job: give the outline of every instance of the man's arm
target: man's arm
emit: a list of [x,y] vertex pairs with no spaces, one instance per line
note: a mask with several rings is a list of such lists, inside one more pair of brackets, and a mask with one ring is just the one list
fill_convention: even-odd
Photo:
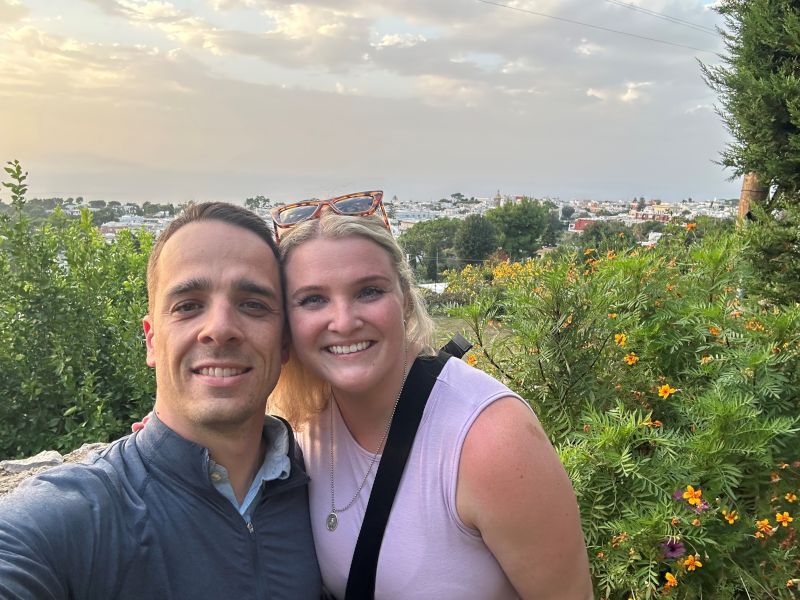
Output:
[[464,523],[479,530],[486,544],[522,598],[570,600],[589,600],[593,595],[588,565],[588,558],[581,529],[577,503],[569,479],[553,448],[533,413],[517,399],[509,397],[494,402],[479,415],[466,437],[460,461],[457,494],[457,510]]
[[80,469],[58,468],[27,480],[11,494],[0,499],[0,598],[18,600],[58,600],[70,598],[86,598],[96,590],[102,590],[107,574],[92,572],[97,535],[102,535],[101,528],[108,525],[99,514],[100,503],[95,492],[106,492],[95,477]]

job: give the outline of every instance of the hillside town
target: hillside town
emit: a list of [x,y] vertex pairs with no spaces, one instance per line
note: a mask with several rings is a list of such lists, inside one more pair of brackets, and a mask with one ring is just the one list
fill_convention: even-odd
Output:
[[[643,221],[668,222],[674,219],[692,220],[701,215],[724,219],[735,217],[739,199],[716,199],[697,201],[688,198],[678,203],[667,203],[657,199],[634,198],[630,201],[599,201],[588,199],[564,201],[558,198],[503,194],[499,191],[491,198],[467,196],[458,192],[436,201],[401,200],[396,196],[383,198],[395,234],[400,235],[417,223],[443,217],[461,219],[509,204],[536,201],[550,205],[568,224],[567,232],[579,235],[589,224],[598,221],[618,221],[629,227]],[[98,200],[89,204],[63,203],[60,208],[68,215],[77,216],[84,207],[93,212],[102,210],[111,217],[99,224],[102,233],[109,240],[114,238],[118,232],[125,229],[144,230],[158,235],[179,208],[168,205],[149,205],[160,210],[147,210],[133,203],[122,205],[116,202],[115,211],[108,211],[112,204],[100,206]],[[268,220],[270,208],[278,204],[262,196],[246,199],[244,204]]]

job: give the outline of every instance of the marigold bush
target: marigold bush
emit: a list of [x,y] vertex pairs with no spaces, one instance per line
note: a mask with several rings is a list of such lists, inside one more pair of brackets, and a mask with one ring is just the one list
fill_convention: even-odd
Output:
[[472,303],[453,311],[467,322],[476,364],[503,379],[532,404],[560,454],[578,495],[598,598],[796,598],[800,558],[797,540],[800,461],[798,414],[800,391],[800,307],[772,305],[762,299],[741,258],[742,248],[736,233],[707,231],[701,240],[693,228],[672,226],[657,247],[598,252],[590,248],[553,258],[467,269],[449,275],[453,292],[471,292]]

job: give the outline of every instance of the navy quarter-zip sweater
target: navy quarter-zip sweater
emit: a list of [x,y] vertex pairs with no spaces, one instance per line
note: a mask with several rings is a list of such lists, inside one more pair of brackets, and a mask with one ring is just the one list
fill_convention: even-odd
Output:
[[143,430],[118,440],[87,464],[63,465],[31,478],[0,502],[0,597],[4,600],[96,600],[127,599],[179,600],[319,599],[321,584],[309,519],[307,485],[302,456],[291,432],[289,450],[291,469],[288,479],[267,481],[248,525],[231,503],[213,487],[208,470],[209,450],[182,438],[154,417]]

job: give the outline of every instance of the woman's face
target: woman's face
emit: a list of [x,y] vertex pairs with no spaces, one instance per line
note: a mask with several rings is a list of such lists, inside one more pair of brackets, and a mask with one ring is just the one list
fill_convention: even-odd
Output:
[[312,371],[330,383],[337,392],[359,394],[380,390],[381,385],[392,385],[399,379],[405,342],[404,319],[404,297],[398,277],[387,251],[368,239],[353,236],[340,239],[313,239],[292,250],[285,266],[287,309],[294,349],[299,359]]

